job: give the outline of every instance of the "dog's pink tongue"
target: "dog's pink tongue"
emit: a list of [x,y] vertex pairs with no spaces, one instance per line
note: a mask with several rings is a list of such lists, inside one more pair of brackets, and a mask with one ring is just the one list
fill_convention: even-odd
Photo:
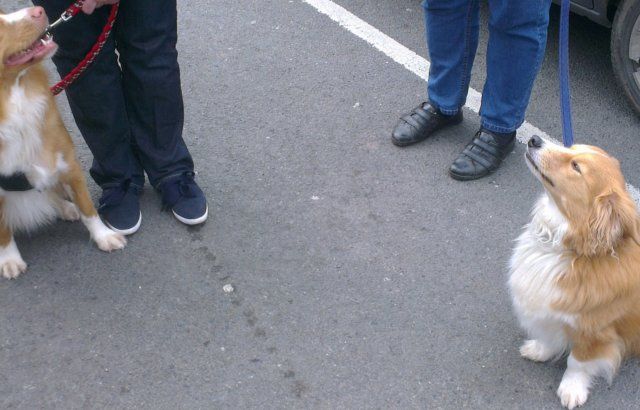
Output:
[[21,65],[26,63],[32,58],[34,53],[33,52],[29,52],[29,53],[22,54],[18,54],[10,57],[5,61],[5,65],[10,66],[14,66]]

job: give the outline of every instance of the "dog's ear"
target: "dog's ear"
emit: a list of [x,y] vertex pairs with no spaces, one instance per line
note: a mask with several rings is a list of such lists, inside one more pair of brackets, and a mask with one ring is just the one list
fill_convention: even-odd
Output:
[[622,239],[626,237],[631,237],[635,242],[640,243],[640,223],[638,219],[638,213],[635,203],[626,192],[619,192],[614,190],[601,195],[596,198],[591,216],[589,220],[588,232],[585,239],[587,242],[585,251],[590,250],[592,254],[611,253]]
[[635,203],[626,192],[612,190],[597,197],[594,204],[590,215],[587,220],[577,222],[570,230],[565,237],[565,245],[579,254],[588,256],[612,254],[620,242],[626,237],[631,238],[640,245],[640,221]]
[[640,218],[637,205],[625,189],[624,193],[618,194],[618,198],[614,212],[617,216],[623,228],[623,236],[632,238],[636,244],[640,245]]

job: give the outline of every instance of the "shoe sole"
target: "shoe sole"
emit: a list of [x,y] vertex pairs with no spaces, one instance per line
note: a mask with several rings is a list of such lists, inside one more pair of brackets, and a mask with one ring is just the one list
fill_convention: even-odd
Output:
[[208,216],[208,205],[207,207],[204,214],[200,217],[195,219],[188,219],[180,216],[173,211],[172,212],[175,218],[182,223],[186,225],[191,226],[198,225],[203,223],[207,220]]
[[392,144],[398,147],[405,147],[419,143],[424,141],[430,137],[425,137],[424,139],[408,142],[404,142],[397,140],[393,137],[391,137]]
[[470,176],[460,175],[455,173],[451,171],[449,171],[449,176],[453,179],[459,181],[469,181],[481,179],[490,175],[496,171],[494,171],[483,175],[475,176]]
[[435,130],[429,135],[421,139],[413,141],[407,142],[403,142],[396,139],[392,136],[391,139],[392,144],[398,147],[405,147],[419,143],[423,142],[433,136],[438,132],[450,126],[457,125],[463,122],[464,118],[462,115],[461,118],[452,121]]
[[131,228],[122,230],[120,229],[115,228],[106,221],[105,222],[106,225],[113,231],[122,235],[127,236],[131,235],[137,232],[139,229],[141,225],[142,219],[142,215],[140,212],[139,218],[136,224]]

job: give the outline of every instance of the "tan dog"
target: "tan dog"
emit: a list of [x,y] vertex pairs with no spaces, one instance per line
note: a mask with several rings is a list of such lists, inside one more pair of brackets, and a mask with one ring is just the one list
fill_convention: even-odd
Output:
[[48,88],[48,80],[45,70],[40,64],[42,60],[52,55],[58,48],[49,36],[42,36],[49,21],[42,7],[32,7],[10,14],[0,14],[0,55],[2,62],[0,69],[0,176],[3,181],[16,177],[34,189],[16,191],[6,183],[0,190],[0,274],[6,278],[15,278],[27,268],[13,240],[13,232],[17,230],[31,230],[58,217],[67,220],[81,219],[88,229],[92,238],[103,252],[121,249],[127,244],[125,238],[107,228],[100,219],[90,198],[83,172],[76,158],[72,141],[63,124],[53,98]]
[[625,355],[640,355],[640,221],[636,205],[628,193],[618,161],[599,148],[580,144],[568,149],[534,136],[530,142],[526,155],[526,162],[547,191],[534,208],[531,222],[519,238],[511,262],[510,288],[515,309],[521,324],[530,337],[519,350],[523,357],[536,361],[548,361],[569,352],[567,368],[557,392],[562,404],[571,409],[586,402],[593,378],[602,376],[611,381]]

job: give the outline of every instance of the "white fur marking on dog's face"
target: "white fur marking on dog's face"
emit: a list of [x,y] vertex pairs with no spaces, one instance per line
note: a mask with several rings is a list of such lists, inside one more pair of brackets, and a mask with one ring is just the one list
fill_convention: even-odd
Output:
[[28,8],[27,10],[26,8],[9,14],[5,14],[5,15],[0,14],[0,19],[8,23],[14,23],[20,21],[24,19],[28,16]]

